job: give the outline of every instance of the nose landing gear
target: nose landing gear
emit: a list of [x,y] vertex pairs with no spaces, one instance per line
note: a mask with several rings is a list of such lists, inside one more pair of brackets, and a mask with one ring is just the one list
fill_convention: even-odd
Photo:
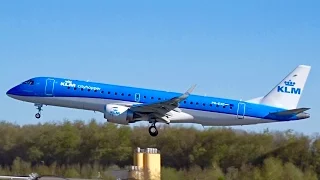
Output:
[[158,131],[155,125],[155,123],[151,123],[153,124],[149,127],[149,134],[154,137],[158,135]]
[[35,116],[38,120],[41,116],[42,106],[44,105],[41,104],[35,104],[35,106],[37,106],[38,113],[35,114]]

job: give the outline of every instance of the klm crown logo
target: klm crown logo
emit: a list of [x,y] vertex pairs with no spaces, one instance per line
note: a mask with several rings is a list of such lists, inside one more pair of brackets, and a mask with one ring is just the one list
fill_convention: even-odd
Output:
[[287,86],[294,86],[295,84],[295,82],[292,82],[290,79],[289,81],[285,81],[284,84]]
[[284,86],[279,85],[277,89],[278,92],[292,94],[301,94],[301,88],[296,88],[294,87],[296,83],[290,80],[289,81],[285,81],[284,84]]

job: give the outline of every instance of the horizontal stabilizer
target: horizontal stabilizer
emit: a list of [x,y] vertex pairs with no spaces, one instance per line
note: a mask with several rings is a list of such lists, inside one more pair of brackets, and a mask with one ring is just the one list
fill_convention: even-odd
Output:
[[301,113],[310,109],[311,108],[298,108],[296,109],[286,110],[278,112],[270,113],[273,115],[279,116],[283,116],[296,115]]

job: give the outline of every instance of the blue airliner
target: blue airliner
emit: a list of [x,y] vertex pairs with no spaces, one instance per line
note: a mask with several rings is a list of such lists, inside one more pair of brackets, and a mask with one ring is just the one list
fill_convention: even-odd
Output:
[[221,126],[244,125],[277,122],[285,122],[309,118],[311,116],[306,111],[311,108],[297,108],[297,106],[306,83],[311,67],[306,65],[299,65],[274,87],[269,93],[264,96],[245,101],[214,97],[203,96],[191,94],[196,85],[194,85],[184,93],[171,92],[141,88],[115,85],[62,78],[50,77],[37,77],[29,79],[14,87],[7,92],[8,96],[18,100],[34,103],[38,110],[35,117],[39,119],[43,105],[56,106],[94,111],[101,112],[108,122],[127,125],[139,121],[146,121],[150,123],[149,132],[151,136],[157,136],[158,131],[155,125],[157,122],[169,124],[172,123],[196,123],[205,126]]

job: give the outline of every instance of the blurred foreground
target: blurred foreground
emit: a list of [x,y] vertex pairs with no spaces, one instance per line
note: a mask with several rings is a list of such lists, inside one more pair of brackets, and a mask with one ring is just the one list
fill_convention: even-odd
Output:
[[212,180],[219,179],[255,179],[264,180],[275,179],[316,180],[320,175],[320,136],[311,137],[289,131],[283,132],[272,132],[252,133],[234,130],[230,128],[214,128],[203,130],[198,130],[194,128],[188,128],[168,126],[158,127],[159,133],[158,137],[152,137],[148,134],[147,127],[130,128],[129,126],[119,126],[108,123],[100,124],[93,120],[87,124],[82,121],[67,121],[25,126],[20,126],[5,122],[0,123],[0,162],[2,167],[0,171],[0,175],[25,175],[35,172],[41,175],[53,175],[71,178],[92,178],[115,179],[112,173],[125,168],[133,163],[133,152],[136,147],[155,147],[161,151],[161,179],[200,179],[208,179]]

